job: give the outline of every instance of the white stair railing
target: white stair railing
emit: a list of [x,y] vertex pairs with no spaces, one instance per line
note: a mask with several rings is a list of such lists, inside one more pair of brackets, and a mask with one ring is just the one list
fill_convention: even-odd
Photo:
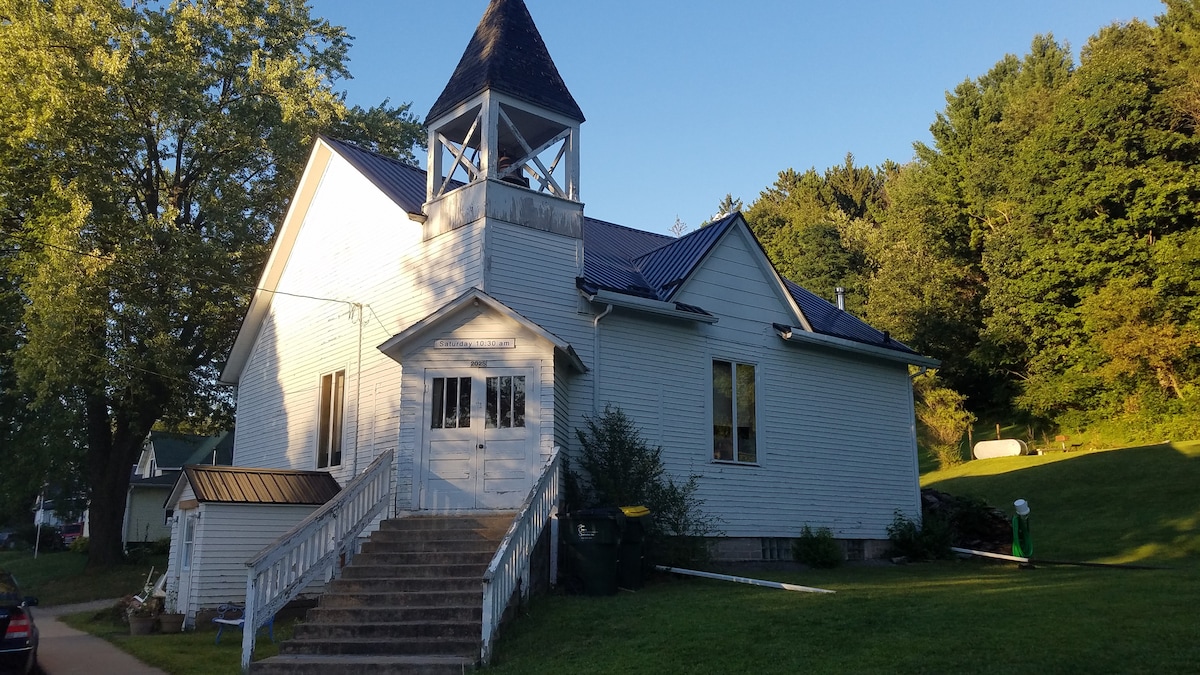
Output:
[[[531,557],[538,538],[557,512],[562,461],[559,447],[555,447],[539,478],[501,542],[484,575],[483,580],[481,662],[486,665],[490,660],[493,641],[504,613],[518,586],[523,596],[529,593]],[[555,548],[556,542],[551,542],[551,548]]]
[[243,673],[248,671],[255,644],[257,630],[313,581],[337,576],[342,565],[349,563],[355,549],[355,539],[390,505],[393,453],[390,449],[380,456],[362,473],[349,482],[332,501],[328,502],[248,561],[241,664]]

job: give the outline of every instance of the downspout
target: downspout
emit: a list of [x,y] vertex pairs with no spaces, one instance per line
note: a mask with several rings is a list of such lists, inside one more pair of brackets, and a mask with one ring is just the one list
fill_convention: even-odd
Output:
[[910,376],[910,380],[915,381],[915,379],[926,373],[930,369],[926,366],[919,366],[918,371]]
[[595,316],[593,323],[593,329],[594,333],[593,340],[593,414],[599,414],[598,406],[600,375],[600,341],[599,322],[613,311],[613,304],[608,304],[603,312]]
[[355,414],[354,441],[354,452],[352,472],[351,477],[358,476],[359,456],[359,431],[361,416],[361,391],[362,357],[364,305],[360,303],[351,303],[358,311],[358,335],[356,371]]

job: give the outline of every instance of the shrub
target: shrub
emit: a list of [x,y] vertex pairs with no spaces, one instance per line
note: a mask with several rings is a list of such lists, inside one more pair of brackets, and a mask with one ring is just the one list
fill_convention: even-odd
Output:
[[697,496],[698,476],[691,475],[681,484],[666,474],[661,457],[662,447],[651,447],[643,440],[637,427],[620,409],[608,406],[598,417],[585,416],[586,429],[576,429],[580,450],[576,463],[580,471],[574,471],[570,462],[565,465],[565,494],[570,509],[610,506],[646,505],[651,511],[646,542],[649,552],[660,564],[675,565],[706,559],[708,551],[706,537],[718,535],[718,519],[702,511],[703,501]]
[[944,469],[964,462],[960,445],[962,437],[976,417],[965,409],[965,396],[951,389],[942,386],[935,373],[931,371],[915,377],[913,387],[916,398],[914,410],[918,423],[918,435],[920,440],[938,462],[940,468]]
[[928,449],[931,456],[937,461],[939,469],[946,469],[964,463],[963,452],[960,446],[955,444],[939,444],[931,444]]
[[843,560],[842,551],[830,528],[826,527],[819,528],[814,532],[807,523],[803,528],[800,537],[793,542],[793,556],[795,560],[814,568],[833,568],[839,566]]
[[89,538],[81,536],[75,539],[71,544],[69,550],[74,553],[86,554],[89,549]]
[[951,555],[952,537],[952,528],[946,520],[933,514],[926,514],[919,525],[899,511],[895,511],[893,523],[887,529],[891,545],[891,555],[902,556],[912,560],[948,559]]

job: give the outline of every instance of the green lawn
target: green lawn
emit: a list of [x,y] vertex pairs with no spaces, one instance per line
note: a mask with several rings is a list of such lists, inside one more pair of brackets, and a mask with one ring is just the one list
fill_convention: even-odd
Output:
[[972,673],[1193,672],[1200,659],[1200,629],[1194,606],[1200,576],[1196,570],[1146,571],[1069,568],[1023,569],[978,562],[954,562],[903,566],[864,566],[800,574],[758,574],[775,579],[837,590],[835,595],[794,593],[706,580],[678,581],[654,585],[641,592],[608,598],[551,597],[535,602],[499,643],[494,672],[531,674],[640,673]]
[[1029,569],[977,560],[896,566],[886,564],[797,573],[756,573],[759,577],[837,590],[836,596],[791,593],[705,580],[673,580],[612,598],[549,597],[533,603],[524,619],[512,625],[498,644],[495,673],[825,673],[1194,672],[1200,660],[1200,626],[1195,609],[1200,580],[1200,443],[1180,443],[1101,452],[1081,452],[979,461],[923,476],[922,484],[957,494],[980,496],[1010,512],[1013,499],[1026,498],[1031,505],[1035,550],[1038,557],[1083,561],[1140,562],[1172,567],[1166,571],[1056,567]]
[[25,594],[38,597],[40,605],[49,606],[120,597],[139,592],[153,566],[156,578],[166,570],[166,555],[150,556],[141,562],[124,564],[102,572],[85,573],[86,555],[67,551],[41,554],[35,559],[32,551],[0,552],[0,568],[12,572]]
[[[224,631],[220,645],[215,643],[216,631],[206,626],[204,630],[173,634],[153,634],[145,636],[129,636],[128,625],[114,621],[110,613],[101,612],[96,614],[88,613],[72,615],[62,619],[71,626],[104,638],[143,661],[174,675],[234,675],[240,672],[241,650],[241,632],[235,629]],[[256,644],[255,659],[266,658],[278,654],[278,645],[270,641],[264,628],[259,634]],[[295,620],[277,621],[275,628],[276,641],[290,638]]]
[[1200,442],[1187,442],[1102,451],[1059,453],[972,461],[948,470],[924,474],[921,485],[960,495],[978,496],[1011,513],[1011,504],[1016,498],[1027,498],[1031,508],[1031,523],[1036,557],[1109,562],[1157,562],[1195,567],[1200,559]]

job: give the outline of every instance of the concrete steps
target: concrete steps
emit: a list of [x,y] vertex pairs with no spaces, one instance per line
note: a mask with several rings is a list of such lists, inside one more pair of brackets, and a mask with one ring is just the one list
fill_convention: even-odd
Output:
[[332,581],[317,605],[295,629],[293,638],[280,644],[280,655],[253,663],[250,671],[256,675],[350,672],[368,674],[404,674],[437,675],[473,669],[479,655],[482,608],[482,577],[514,513],[460,516],[415,516],[384,521],[337,580]]

